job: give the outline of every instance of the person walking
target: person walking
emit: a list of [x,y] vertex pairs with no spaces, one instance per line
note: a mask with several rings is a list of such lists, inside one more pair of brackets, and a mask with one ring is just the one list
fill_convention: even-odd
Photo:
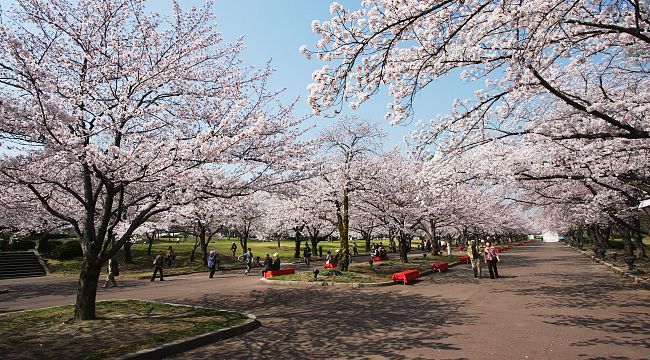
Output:
[[168,266],[169,267],[171,267],[174,260],[175,260],[176,256],[171,245],[170,247],[169,245],[166,258]]
[[304,249],[303,255],[305,264],[309,267],[310,266],[311,254],[311,250],[309,246],[310,245],[306,245]]
[[154,270],[154,271],[150,280],[150,281],[154,281],[158,272],[160,272],[160,281],[164,281],[163,274],[163,259],[164,255],[163,250],[159,250],[159,251],[153,262]]
[[207,264],[209,271],[209,278],[213,278],[214,274],[216,270],[217,262],[217,254],[215,250],[211,250],[207,260]]
[[236,257],[237,246],[235,242],[232,242],[231,248],[230,248],[232,255],[233,258],[237,258]]
[[499,277],[497,269],[497,263],[499,260],[499,256],[495,248],[491,244],[488,240],[485,247],[485,260],[487,264],[491,279],[497,278],[498,279]]
[[356,241],[353,241],[353,254],[354,256],[358,256],[359,255],[358,251],[358,247]]
[[482,278],[482,266],[481,268],[482,255],[479,247],[474,240],[470,240],[469,246],[467,250],[467,253],[470,259],[471,266],[475,277]]
[[115,276],[119,276],[119,266],[117,261],[115,257],[114,257],[110,259],[109,259],[107,268],[108,272],[106,280],[103,286],[101,287],[106,288],[110,281],[112,283],[112,287],[116,287],[117,285],[115,280]]
[[250,271],[253,261],[253,256],[251,248],[248,248],[246,253],[237,258],[241,260],[243,259],[244,264],[246,268],[244,274],[248,276],[249,274],[250,276]]

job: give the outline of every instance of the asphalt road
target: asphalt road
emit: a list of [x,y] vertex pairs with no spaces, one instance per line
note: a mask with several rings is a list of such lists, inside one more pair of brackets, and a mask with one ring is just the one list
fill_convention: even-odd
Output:
[[[239,272],[221,273],[211,280],[204,274],[169,277],[163,282],[143,280],[118,280],[119,288],[98,289],[98,299],[145,299],[202,305],[256,314],[263,326],[250,333],[179,355],[181,359],[262,358],[288,359],[309,358],[357,358],[514,359],[650,359],[650,291],[641,289],[564,245],[539,243],[517,248],[501,254],[499,270],[502,279],[474,279],[468,265],[457,266],[446,273],[425,277],[411,285],[361,289],[270,285],[261,283],[256,276],[245,277]],[[76,279],[46,277],[0,281],[0,288],[10,292],[0,294],[0,312],[74,303]]]

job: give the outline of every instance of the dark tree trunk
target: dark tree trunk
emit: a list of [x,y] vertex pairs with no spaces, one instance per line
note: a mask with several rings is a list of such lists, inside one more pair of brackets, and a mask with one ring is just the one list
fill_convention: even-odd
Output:
[[641,231],[641,224],[640,217],[636,216],[634,220],[634,225],[637,230],[634,232],[634,236],[633,238],[634,244],[637,250],[637,256],[640,258],[646,258],[648,257],[646,253],[646,247],[642,240],[643,239],[643,235]]
[[300,258],[300,253],[301,235],[301,231],[303,227],[295,227],[294,230],[294,243],[295,247],[294,258]]
[[399,243],[400,259],[402,263],[408,263],[408,243],[405,235],[401,230],[400,233],[398,237],[399,241]]
[[94,263],[95,262],[89,263],[87,259],[84,259],[79,279],[78,289],[74,316],[76,320],[95,320],[96,318],[95,310],[96,306],[96,293],[102,264]]
[[133,262],[131,250],[132,242],[129,240],[124,243],[124,248],[123,246],[124,254],[124,262],[128,264],[132,264]]
[[624,228],[620,230],[622,230],[622,234],[624,245],[624,252],[626,256],[634,256],[633,246],[631,238],[631,232],[628,228]]
[[206,228],[203,226],[200,227],[199,236],[199,240],[201,251],[201,262],[202,264],[207,266],[207,247],[208,245],[206,241]]

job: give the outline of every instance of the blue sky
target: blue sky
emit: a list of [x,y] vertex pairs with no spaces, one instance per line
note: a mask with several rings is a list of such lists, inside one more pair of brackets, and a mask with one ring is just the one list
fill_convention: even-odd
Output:
[[[331,18],[329,11],[330,0],[215,0],[214,9],[218,27],[226,41],[232,42],[242,35],[247,48],[243,55],[243,59],[246,64],[262,68],[268,60],[276,71],[269,83],[273,89],[286,88],[283,99],[287,104],[299,96],[300,100],[296,108],[296,115],[312,114],[306,100],[308,93],[306,87],[310,83],[312,71],[323,65],[316,60],[308,60],[297,50],[303,44],[313,49],[318,37],[311,32],[311,21],[315,19],[326,20]],[[417,96],[415,108],[416,112],[413,123],[420,119],[429,119],[439,114],[450,113],[454,99],[470,97],[478,84],[465,84],[456,77],[448,76],[439,80]],[[362,120],[380,123],[389,136],[386,146],[401,145],[403,137],[412,129],[412,125],[400,126],[391,126],[383,119],[389,98],[384,91],[353,111],[345,106],[341,115],[356,115]],[[148,0],[148,6],[151,10],[164,14],[171,14],[172,0]],[[204,4],[203,0],[177,0],[184,10]],[[315,118],[309,122],[323,128],[332,123],[333,119]],[[338,0],[346,8],[358,8],[362,0]],[[0,0],[3,9],[8,9],[13,0]]]
[[[326,20],[331,18],[329,11],[330,0],[216,0],[214,9],[218,27],[227,41],[232,41],[242,34],[247,48],[243,55],[245,63],[262,67],[270,58],[276,71],[270,83],[276,88],[286,88],[286,101],[301,97],[296,110],[297,114],[310,114],[311,110],[306,101],[308,93],[306,87],[311,81],[311,75],[314,69],[323,65],[315,60],[308,60],[298,52],[299,45],[305,44],[311,49],[319,38],[311,32],[311,21],[315,19]],[[419,119],[428,119],[438,114],[450,113],[454,98],[471,96],[476,85],[465,84],[455,77],[447,77],[441,79],[417,97],[416,112],[413,123]],[[391,126],[383,119],[389,99],[385,91],[353,111],[346,107],[342,114],[355,114],[362,120],[379,122],[389,135],[387,146],[402,144],[402,139],[411,130],[412,126]],[[338,0],[345,7],[358,8],[361,0]],[[326,126],[335,120],[318,118],[313,120],[319,126]],[[203,2],[197,0],[180,2],[184,9]],[[165,2],[157,0],[158,4]]]

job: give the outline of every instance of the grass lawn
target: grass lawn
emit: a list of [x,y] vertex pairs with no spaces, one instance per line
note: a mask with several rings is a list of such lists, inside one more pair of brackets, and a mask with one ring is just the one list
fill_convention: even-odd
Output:
[[[152,262],[158,250],[162,250],[166,253],[168,247],[172,246],[176,255],[176,259],[170,269],[165,262],[165,275],[186,272],[207,271],[206,267],[201,264],[201,257],[200,248],[197,249],[194,262],[190,262],[190,256],[194,243],[194,238],[189,238],[188,240],[179,242],[163,239],[154,241],[151,255],[147,254],[148,245],[143,243],[134,244],[131,249],[134,264],[125,264],[122,249],[117,257],[120,264],[120,276],[149,276],[153,269]],[[291,240],[282,241],[279,248],[277,241],[267,241],[249,240],[248,245],[252,250],[254,256],[264,257],[266,253],[273,254],[277,252],[284,263],[294,261],[295,243]],[[212,240],[208,246],[209,250],[215,249],[222,259],[221,266],[227,269],[238,268],[243,268],[243,263],[232,257],[230,249],[233,240],[238,245],[237,256],[242,254],[241,246],[236,238],[218,238]],[[48,259],[48,267],[53,275],[72,275],[76,276],[80,273],[82,259],[78,258],[65,260]],[[333,251],[339,248],[339,242],[320,242],[319,245],[323,246],[323,254],[328,250]],[[106,272],[104,268],[102,274]]]
[[76,322],[72,320],[74,309],[73,305],[0,314],[0,352],[10,358],[21,358],[30,359],[51,358],[65,354],[64,358],[99,359],[119,356],[183,338],[194,336],[242,323],[249,318],[241,314],[210,309],[168,305],[135,300],[97,302],[97,320]]
[[343,273],[336,271],[319,269],[318,279],[314,278],[313,272],[301,272],[289,275],[277,276],[268,279],[273,280],[301,281],[310,282],[323,282],[321,281],[348,283],[373,283],[391,281],[393,273],[408,270],[417,270],[421,272],[430,270],[432,263],[442,261],[451,263],[456,262],[458,258],[452,255],[451,257],[443,256],[429,256],[425,259],[417,258],[418,259],[410,258],[408,263],[401,263],[398,259],[378,262],[375,262],[371,268],[368,263],[354,264],[350,265],[348,271]]

